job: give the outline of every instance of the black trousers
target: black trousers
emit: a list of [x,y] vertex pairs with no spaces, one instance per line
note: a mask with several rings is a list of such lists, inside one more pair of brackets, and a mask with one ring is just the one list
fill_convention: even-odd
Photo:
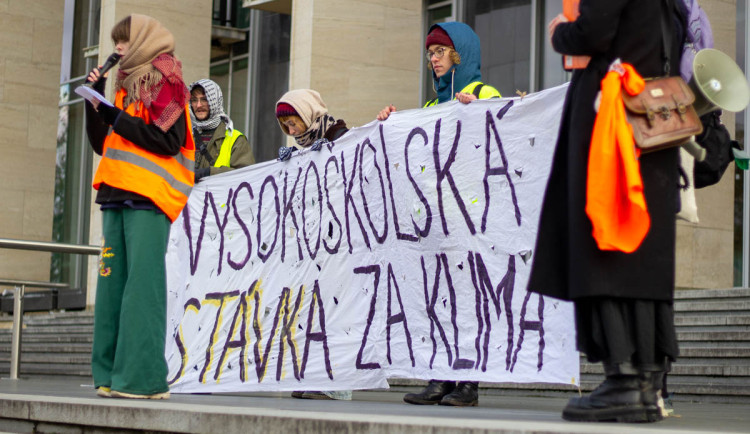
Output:
[[672,302],[651,300],[602,297],[588,297],[575,300],[575,315],[578,350],[586,355],[589,362],[603,362],[607,375],[636,375],[642,372],[668,372],[671,364],[679,354],[677,339],[674,324],[674,312]]

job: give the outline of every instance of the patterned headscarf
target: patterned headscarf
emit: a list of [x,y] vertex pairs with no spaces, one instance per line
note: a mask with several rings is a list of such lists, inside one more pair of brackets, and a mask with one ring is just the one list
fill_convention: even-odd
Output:
[[189,89],[191,93],[197,87],[203,90],[209,106],[209,117],[204,120],[198,120],[193,112],[192,105],[190,111],[191,119],[193,127],[200,133],[216,129],[221,122],[224,122],[227,130],[231,133],[233,129],[233,122],[224,111],[223,106],[223,94],[218,84],[209,79],[202,79],[190,84]]
[[[133,101],[140,101],[151,111],[153,123],[165,132],[175,123],[182,113],[188,97],[187,89],[182,79],[181,62],[174,57],[174,36],[160,22],[151,17],[138,14],[131,14],[129,50],[121,59],[115,83],[116,89],[123,88],[127,93],[124,102],[125,108]],[[171,92],[161,93],[164,86],[172,87]]]
[[[322,138],[330,127],[337,121],[327,113],[327,108],[320,95],[317,91],[309,89],[299,89],[286,92],[277,103],[277,107],[281,104],[287,104],[292,106],[307,127],[307,130],[301,134],[294,137],[298,147],[306,147],[311,145],[318,139]],[[288,130],[277,117],[277,119],[282,130],[285,134],[289,134]]]

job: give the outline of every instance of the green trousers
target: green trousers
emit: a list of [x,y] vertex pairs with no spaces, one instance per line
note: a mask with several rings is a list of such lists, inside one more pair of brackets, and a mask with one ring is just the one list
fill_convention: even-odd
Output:
[[92,370],[95,387],[109,387],[113,390],[132,394],[147,395],[169,391],[167,378],[168,370],[165,358],[166,310],[166,275],[165,256],[170,226],[169,218],[153,210],[136,210],[128,208],[103,209],[103,244],[99,264],[99,272],[95,304],[94,335],[92,354]]

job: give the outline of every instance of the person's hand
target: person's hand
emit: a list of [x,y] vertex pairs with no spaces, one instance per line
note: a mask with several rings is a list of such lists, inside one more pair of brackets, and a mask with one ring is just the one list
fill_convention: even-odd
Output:
[[387,119],[391,113],[396,111],[396,107],[392,105],[387,105],[384,109],[380,111],[377,117],[378,121],[383,121]]
[[87,78],[88,83],[89,82],[95,82],[99,79],[100,75],[100,69],[103,65],[98,65],[97,67],[91,70]]
[[283,146],[279,148],[278,153],[278,161],[287,161],[291,158],[294,148]]
[[195,170],[194,175],[194,182],[197,183],[202,179],[208,176],[210,176],[210,167],[205,167],[207,168],[202,168]]
[[[99,65],[99,66],[93,69],[92,70],[87,77],[87,82],[94,83],[99,80],[100,74],[100,69],[103,65]],[[91,103],[94,109],[98,111],[99,100],[93,99],[93,100],[89,102]],[[107,73],[106,72],[105,77],[109,74]]]
[[569,20],[562,14],[558,14],[557,16],[552,19],[548,25],[548,30],[550,41],[558,24],[565,22],[569,22]]
[[324,138],[323,138],[316,140],[310,147],[311,151],[320,151],[324,145],[326,145],[330,143],[328,139]]
[[471,103],[470,102],[478,99],[475,95],[468,93],[460,93],[460,92],[455,94],[456,99],[462,103],[465,104]]

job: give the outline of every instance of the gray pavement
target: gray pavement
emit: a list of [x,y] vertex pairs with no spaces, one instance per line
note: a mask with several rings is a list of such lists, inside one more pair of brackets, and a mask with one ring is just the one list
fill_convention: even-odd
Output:
[[173,395],[169,401],[140,401],[97,398],[90,380],[83,378],[56,378],[52,379],[0,379],[0,432],[96,432],[103,429],[179,432],[272,433],[280,432],[421,433],[611,433],[711,433],[750,432],[750,407],[746,405],[706,403],[675,403],[674,415],[660,422],[651,424],[601,424],[564,422],[559,415],[568,398],[558,398],[480,394],[480,406],[472,408],[455,408],[439,406],[412,406],[402,402],[404,388],[381,391],[355,391],[353,401],[320,401],[292,399],[289,393],[246,393],[199,395]]

